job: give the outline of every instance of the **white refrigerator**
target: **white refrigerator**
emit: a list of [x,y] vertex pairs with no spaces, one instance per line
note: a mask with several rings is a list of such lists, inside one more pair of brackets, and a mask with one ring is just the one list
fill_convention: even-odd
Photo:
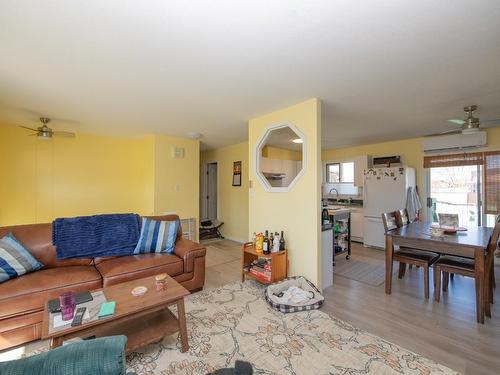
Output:
[[364,199],[363,203],[364,221],[364,246],[370,247],[385,248],[385,243],[384,229],[381,215],[385,212],[395,211],[406,207],[406,200],[408,188],[416,186],[416,182],[415,169],[406,167],[392,167],[390,168],[372,168],[364,170],[364,186],[363,191]]

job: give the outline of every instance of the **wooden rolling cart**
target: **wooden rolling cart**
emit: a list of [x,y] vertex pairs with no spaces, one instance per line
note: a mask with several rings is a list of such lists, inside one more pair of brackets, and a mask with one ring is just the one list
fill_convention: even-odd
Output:
[[[270,284],[282,280],[288,276],[288,255],[286,249],[279,252],[267,254],[257,253],[252,242],[248,242],[243,245],[242,250],[242,263],[241,267],[242,271],[242,282],[244,282],[246,278],[254,280],[266,284]],[[264,281],[245,270],[245,266],[249,265],[258,258],[266,258],[271,260],[271,277],[270,281]]]

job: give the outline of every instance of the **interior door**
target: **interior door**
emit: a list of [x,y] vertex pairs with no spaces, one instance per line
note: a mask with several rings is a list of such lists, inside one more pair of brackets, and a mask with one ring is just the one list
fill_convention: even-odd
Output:
[[217,205],[218,207],[217,198],[218,193],[217,190],[217,179],[218,169],[217,163],[209,163],[207,166],[207,197],[206,195],[207,203],[207,218],[211,220],[215,220],[218,218]]

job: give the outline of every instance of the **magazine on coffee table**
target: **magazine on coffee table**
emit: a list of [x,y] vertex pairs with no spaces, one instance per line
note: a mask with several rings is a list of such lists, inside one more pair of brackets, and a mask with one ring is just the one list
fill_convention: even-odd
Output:
[[[101,304],[107,302],[107,300],[103,292],[104,291],[97,291],[95,292],[91,292],[93,299],[94,300],[79,304],[76,306],[75,310],[80,307],[86,307],[86,311],[82,321],[82,326],[91,321],[98,320],[98,315],[100,310]],[[49,313],[49,334],[62,330],[66,329],[71,327],[72,320],[62,321],[60,312],[56,313]]]

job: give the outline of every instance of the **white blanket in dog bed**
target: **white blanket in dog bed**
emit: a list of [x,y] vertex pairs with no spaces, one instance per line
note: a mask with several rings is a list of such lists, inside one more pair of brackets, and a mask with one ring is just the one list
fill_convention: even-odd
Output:
[[295,277],[291,277],[277,283],[272,284],[267,287],[265,291],[265,298],[269,305],[275,309],[284,313],[294,312],[308,310],[317,309],[322,305],[324,298],[318,289],[308,280],[304,277],[299,276]]

